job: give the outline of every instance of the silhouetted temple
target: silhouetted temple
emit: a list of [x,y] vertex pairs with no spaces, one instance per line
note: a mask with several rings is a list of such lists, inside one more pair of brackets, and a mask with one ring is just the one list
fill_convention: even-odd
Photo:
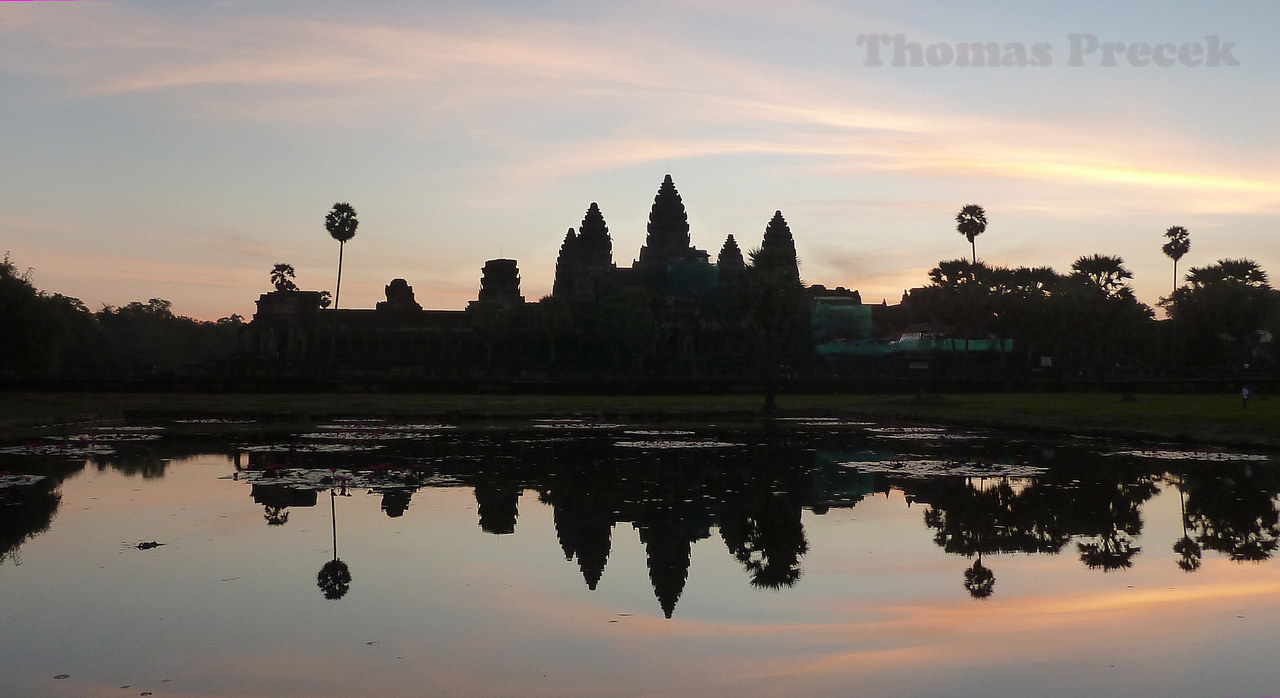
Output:
[[[657,190],[648,219],[646,240],[630,268],[615,264],[609,226],[597,203],[590,203],[578,228],[567,231],[556,261],[552,293],[538,302],[526,302],[521,293],[517,260],[495,259],[484,261],[477,298],[462,311],[423,310],[406,279],[394,279],[386,286],[386,299],[371,310],[322,308],[320,291],[279,290],[261,295],[242,347],[247,372],[262,379],[410,384],[543,383],[596,385],[606,383],[726,386],[756,380],[761,366],[759,340],[744,313],[737,288],[749,266],[733,234],[723,240],[717,259],[693,245],[686,208],[669,174]],[[810,290],[809,309],[839,306],[844,312],[823,312],[823,331],[828,339],[844,341],[870,338],[870,309],[850,313],[850,304],[860,306],[855,293],[816,286]],[[788,277],[799,284],[792,233],[779,210],[768,223],[759,252],[791,260]]]

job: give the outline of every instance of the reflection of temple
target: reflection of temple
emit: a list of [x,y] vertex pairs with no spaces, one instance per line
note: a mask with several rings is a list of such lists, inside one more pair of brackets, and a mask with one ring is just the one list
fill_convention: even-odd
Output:
[[[552,294],[536,303],[527,302],[521,293],[517,260],[495,258],[484,262],[478,296],[464,311],[424,310],[406,279],[393,279],[386,287],[386,298],[373,309],[322,310],[318,291],[276,291],[260,296],[254,318],[242,337],[242,358],[247,374],[263,378],[385,380],[434,384],[482,380],[563,381],[629,380],[739,382],[756,370],[754,336],[744,321],[735,289],[745,266],[742,250],[732,234],[725,239],[716,258],[693,245],[685,206],[669,174],[658,189],[648,218],[646,240],[630,268],[615,264],[609,228],[598,204],[591,203],[578,229],[569,228],[558,255]],[[861,306],[855,293],[816,286],[810,291],[823,342],[870,338],[870,308]],[[790,230],[778,211],[762,243],[795,252]]]
[[[1163,471],[1144,466],[1126,467],[1090,457],[1032,478],[982,477],[912,478],[867,474],[839,464],[867,451],[810,450],[804,441],[768,440],[767,444],[726,450],[676,449],[620,453],[611,440],[576,436],[498,445],[492,442],[456,453],[457,444],[415,441],[405,447],[417,462],[426,443],[463,459],[430,459],[432,465],[417,472],[419,484],[442,481],[471,488],[477,507],[477,525],[488,534],[515,534],[525,493],[536,492],[539,503],[551,507],[556,536],[566,561],[575,562],[588,590],[605,583],[608,558],[618,545],[614,530],[636,536],[642,545],[653,594],[664,616],[673,616],[691,575],[691,548],[700,541],[716,539],[743,570],[747,583],[756,588],[784,588],[802,582],[802,564],[809,547],[803,519],[806,507],[816,515],[835,508],[856,506],[874,492],[900,491],[908,504],[923,507],[923,520],[940,549],[965,559],[956,563],[957,583],[975,598],[988,598],[998,589],[999,554],[1068,554],[1090,569],[1115,573],[1132,566],[1143,531],[1142,508],[1159,490]],[[1241,562],[1270,558],[1280,545],[1280,475],[1272,469],[1225,463],[1179,475],[1177,485],[1186,495],[1182,517],[1185,541]],[[354,468],[355,453],[298,453],[250,454],[248,470],[267,473],[276,468],[312,467],[325,473],[338,464]],[[316,488],[290,488],[251,480],[253,498],[279,516],[292,506],[315,506]],[[395,486],[358,485],[381,500],[381,509],[391,518],[405,511],[416,485],[401,477]],[[364,472],[384,472],[389,449],[367,455]],[[887,461],[893,453],[883,452],[874,457]]]

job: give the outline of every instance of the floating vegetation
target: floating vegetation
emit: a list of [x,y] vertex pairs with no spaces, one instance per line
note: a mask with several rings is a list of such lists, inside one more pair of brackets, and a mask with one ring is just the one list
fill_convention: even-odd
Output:
[[976,440],[984,437],[977,434],[951,431],[945,428],[916,426],[912,427],[869,427],[866,431],[880,438],[891,439],[939,440],[955,441]]
[[622,434],[636,436],[688,436],[696,434],[692,431],[682,430],[625,430]]
[[114,448],[105,444],[95,443],[78,443],[74,444],[64,443],[49,444],[45,443],[32,443],[16,446],[0,448],[0,454],[7,455],[38,456],[51,456],[75,459],[98,455],[110,455],[116,452]]
[[45,479],[45,476],[24,474],[13,474],[5,472],[0,474],[0,489],[15,487],[32,485]]
[[212,418],[193,418],[189,419],[182,419],[172,420],[178,424],[224,424],[231,425],[256,423],[255,419]]
[[430,432],[422,431],[392,431],[370,430],[356,430],[350,431],[334,430],[336,431],[315,432],[300,434],[296,438],[326,441],[357,441],[361,442],[374,441],[387,441],[420,440],[433,438],[439,435]]
[[163,431],[165,427],[159,426],[100,426],[94,428],[95,431],[106,432],[150,432]]
[[624,429],[626,425],[621,424],[590,422],[585,420],[569,419],[540,419],[535,421],[534,427],[545,429],[588,430],[603,430]]
[[961,461],[926,459],[906,459],[902,460],[889,460],[840,462],[835,465],[868,473],[887,474],[904,477],[919,478],[927,478],[945,476],[989,477],[993,476],[1008,477],[1030,477],[1047,472],[1048,468],[1035,466],[971,461]]
[[788,422],[802,426],[839,427],[871,427],[875,425],[875,422],[863,421],[848,421],[837,418],[825,417],[792,417],[788,418],[777,418],[777,421],[781,421]]
[[615,446],[627,448],[656,449],[688,449],[744,447],[746,444],[714,441],[696,441],[664,440],[657,439],[653,440],[629,441],[614,442]]
[[373,490],[413,488],[427,486],[447,486],[461,484],[458,479],[409,468],[384,465],[359,470],[341,469],[276,468],[242,471],[220,478],[265,485],[278,485],[296,489],[322,490],[337,487],[360,488]]
[[[98,433],[73,435],[65,438],[68,442],[77,443],[112,442],[135,442],[156,441],[161,439],[161,435],[150,431],[104,431]],[[45,437],[53,439],[57,437]]]
[[359,452],[369,451],[383,448],[382,444],[348,443],[290,443],[288,444],[279,444],[257,445],[241,447],[241,451],[252,453],[283,453],[287,452],[302,453],[326,453]]
[[409,431],[413,432],[424,431],[433,431],[455,429],[454,425],[432,423],[388,424],[382,427],[370,422],[358,422],[354,420],[336,420],[334,424],[317,425],[317,429],[329,430],[346,432],[355,431],[376,433],[384,431]]
[[1238,453],[1203,449],[1186,450],[1168,449],[1137,449],[1106,452],[1100,454],[1106,456],[1122,456],[1161,460],[1180,460],[1214,462],[1266,462],[1270,460],[1267,455]]

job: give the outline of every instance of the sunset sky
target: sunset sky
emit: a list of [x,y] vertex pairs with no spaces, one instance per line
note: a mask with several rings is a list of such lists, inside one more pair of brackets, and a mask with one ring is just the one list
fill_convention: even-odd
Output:
[[[1246,0],[1223,5],[1156,2],[776,2],[708,0],[656,2],[324,0],[0,2],[0,151],[3,155],[0,248],[44,290],[79,297],[92,309],[156,297],[172,300],[177,313],[204,319],[251,312],[275,262],[292,263],[302,288],[333,289],[339,245],[324,231],[324,215],[337,200],[355,206],[361,226],[345,250],[342,307],[372,307],[391,278],[407,278],[424,308],[461,308],[475,296],[485,259],[517,258],[528,301],[549,294],[559,244],[597,201],[613,235],[615,263],[628,267],[639,253],[650,205],[664,175],[670,172],[688,208],[694,245],[715,254],[731,232],[745,250],[756,246],[775,209],[792,225],[805,282],[860,289],[865,302],[895,301],[937,262],[970,254],[953,216],[967,202],[984,205],[991,223],[976,243],[979,259],[998,265],[1047,265],[1063,272],[1081,254],[1120,255],[1134,272],[1139,299],[1153,305],[1172,285],[1172,263],[1159,252],[1167,226],[1187,226],[1193,244],[1179,271],[1227,257],[1250,257],[1280,275],[1280,41],[1280,3]],[[1048,65],[957,67],[952,53],[969,42],[995,42],[1012,62],[1022,51]],[[882,34],[920,45],[922,66],[894,66],[893,43],[867,41]],[[1146,45],[1107,61],[1101,45],[1110,42]]]

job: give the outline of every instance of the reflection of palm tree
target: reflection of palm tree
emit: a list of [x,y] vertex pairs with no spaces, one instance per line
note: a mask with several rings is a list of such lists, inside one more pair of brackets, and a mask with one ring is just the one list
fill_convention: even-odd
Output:
[[1188,529],[1189,523],[1186,511],[1185,490],[1180,480],[1178,484],[1181,508],[1181,518],[1183,533],[1183,537],[1173,544],[1173,550],[1179,554],[1181,559],[1177,563],[1180,568],[1187,572],[1195,572],[1201,565],[1202,550],[1200,545],[1190,537]]
[[264,507],[264,518],[269,526],[281,526],[288,522],[289,514],[287,506],[282,506],[266,504]]
[[992,570],[982,565],[981,560],[981,553],[979,553],[977,559],[971,567],[964,571],[964,586],[972,598],[979,599],[985,599],[991,596],[994,590],[995,576]]
[[348,565],[337,557],[336,544],[336,509],[334,503],[336,492],[330,489],[331,499],[331,513],[333,537],[333,559],[322,566],[317,578],[317,584],[326,599],[335,600],[342,598],[349,590],[352,577]]
[[1080,559],[1089,569],[1101,569],[1105,572],[1120,569],[1127,569],[1133,566],[1132,558],[1141,551],[1127,532],[1112,528],[1102,532],[1091,541],[1077,543],[1077,549],[1080,554]]
[[1280,490],[1280,477],[1270,469],[1255,468],[1248,464],[1224,464],[1209,473],[1194,472],[1190,475],[1187,503],[1189,525],[1195,530],[1197,542],[1207,549],[1226,553],[1231,560],[1259,562],[1270,558],[1280,546],[1280,512],[1276,507],[1276,497]]
[[352,578],[348,564],[336,558],[323,564],[318,576],[317,583],[327,600],[336,600],[342,598],[348,592]]
[[774,488],[777,482],[767,482],[747,493],[741,499],[726,499],[720,522],[721,535],[729,551],[751,576],[750,584],[754,587],[775,589],[794,586],[802,574],[800,559],[808,550],[801,517],[801,506],[798,500],[787,491]]

